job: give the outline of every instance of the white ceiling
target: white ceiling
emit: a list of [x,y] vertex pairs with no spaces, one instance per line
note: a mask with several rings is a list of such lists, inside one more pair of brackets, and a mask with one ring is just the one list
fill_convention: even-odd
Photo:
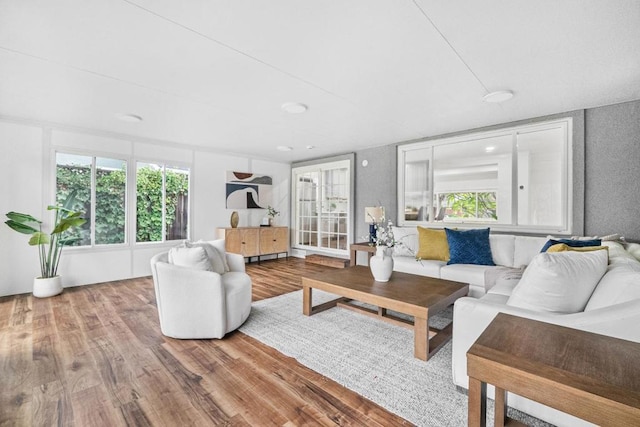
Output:
[[[37,120],[178,143],[287,162],[323,156],[537,116],[640,99],[640,2],[636,0],[507,1],[375,0],[324,1],[274,0],[270,1],[154,0],[0,0],[0,115]],[[499,89],[512,89],[516,97],[502,104],[484,104],[482,96]],[[310,107],[305,114],[288,114],[279,109],[284,102],[302,102]],[[115,113],[132,113],[145,118],[140,124],[116,120]],[[280,145],[292,146],[294,151],[283,153],[275,149]]]

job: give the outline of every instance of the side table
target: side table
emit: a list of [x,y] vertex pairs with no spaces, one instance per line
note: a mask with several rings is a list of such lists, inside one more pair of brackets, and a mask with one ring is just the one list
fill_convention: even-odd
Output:
[[488,383],[495,385],[495,426],[503,426],[508,421],[506,414],[507,403],[506,390],[596,424],[606,426],[626,426],[637,425],[640,418],[640,343],[633,342],[579,330],[500,313],[485,330],[467,352],[467,367],[469,378],[468,426],[484,426],[486,422],[486,387]]
[[350,266],[355,266],[357,259],[357,252],[360,251],[364,252],[368,252],[368,256],[367,261],[375,254],[376,250],[376,246],[367,242],[361,242],[359,243],[354,243],[350,245]]

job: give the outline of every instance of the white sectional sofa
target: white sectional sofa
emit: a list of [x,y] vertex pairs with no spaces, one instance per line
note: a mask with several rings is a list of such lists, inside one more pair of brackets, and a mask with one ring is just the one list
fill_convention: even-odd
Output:
[[548,239],[543,237],[520,236],[505,234],[490,234],[490,241],[491,250],[495,266],[461,264],[447,265],[445,261],[429,260],[416,261],[415,256],[418,251],[417,227],[393,227],[394,239],[403,243],[394,249],[394,271],[402,272],[462,282],[470,285],[469,296],[478,298],[484,295],[493,285],[494,273],[502,267],[519,268],[528,265],[535,255],[538,254]]
[[[466,352],[494,318],[500,312],[632,341],[640,343],[640,262],[619,244],[614,242],[603,242],[609,249],[609,264],[606,272],[599,281],[589,299],[584,311],[568,314],[562,314],[530,310],[506,305],[518,281],[514,280],[501,281],[480,298],[461,298],[454,304],[454,318],[452,360],[453,380],[458,387],[468,388],[467,364]],[[508,405],[538,418],[559,426],[578,426],[593,425],[569,415],[516,395],[509,394]],[[488,395],[493,399],[494,392],[493,387],[488,386]]]
[[[592,292],[583,311],[567,314],[521,308],[507,303],[519,281],[520,275],[512,269],[526,267],[537,256],[549,238],[491,234],[489,240],[495,266],[465,265],[448,265],[443,261],[426,260],[416,261],[414,255],[419,250],[416,227],[406,228],[395,227],[394,234],[396,240],[400,239],[404,244],[394,250],[394,270],[409,273],[470,283],[470,295],[455,301],[453,318],[452,369],[454,385],[468,389],[467,363],[466,352],[494,318],[500,312],[632,341],[640,343],[640,260],[640,245],[632,244],[625,247],[617,242],[603,241],[601,245],[608,246],[608,266]],[[510,393],[508,399],[509,406],[558,426],[591,426],[591,424],[567,414]],[[491,399],[494,395],[493,386],[488,386],[487,393]]]

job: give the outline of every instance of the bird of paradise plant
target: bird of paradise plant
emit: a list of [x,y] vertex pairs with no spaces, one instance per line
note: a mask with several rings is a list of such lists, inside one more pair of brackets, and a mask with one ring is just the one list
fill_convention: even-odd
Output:
[[64,238],[63,233],[73,227],[81,226],[87,220],[81,217],[82,212],[78,211],[74,211],[70,209],[73,205],[75,201],[75,191],[70,193],[63,205],[48,206],[47,210],[55,210],[55,219],[53,225],[53,230],[48,234],[42,231],[42,222],[31,215],[12,211],[6,214],[9,219],[4,223],[12,229],[20,233],[31,235],[28,244],[32,246],[39,246],[39,255],[41,274],[41,278],[49,278],[57,276],[57,271],[63,246],[68,245],[78,240],[78,237],[74,237]]

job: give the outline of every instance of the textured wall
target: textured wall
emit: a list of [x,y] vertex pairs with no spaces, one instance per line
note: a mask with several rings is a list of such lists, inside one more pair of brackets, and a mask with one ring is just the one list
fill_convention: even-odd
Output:
[[585,195],[585,235],[603,235],[611,233],[620,233],[630,240],[640,241],[640,100],[586,110],[586,145],[585,162],[586,166]]
[[[386,218],[396,222],[397,216],[397,182],[396,145],[389,145],[356,152],[355,165],[355,225],[356,233],[354,237],[355,241],[363,241],[363,237],[368,235],[368,226],[365,222],[364,209],[368,206],[384,206]],[[368,166],[362,167],[362,160],[368,160]]]

